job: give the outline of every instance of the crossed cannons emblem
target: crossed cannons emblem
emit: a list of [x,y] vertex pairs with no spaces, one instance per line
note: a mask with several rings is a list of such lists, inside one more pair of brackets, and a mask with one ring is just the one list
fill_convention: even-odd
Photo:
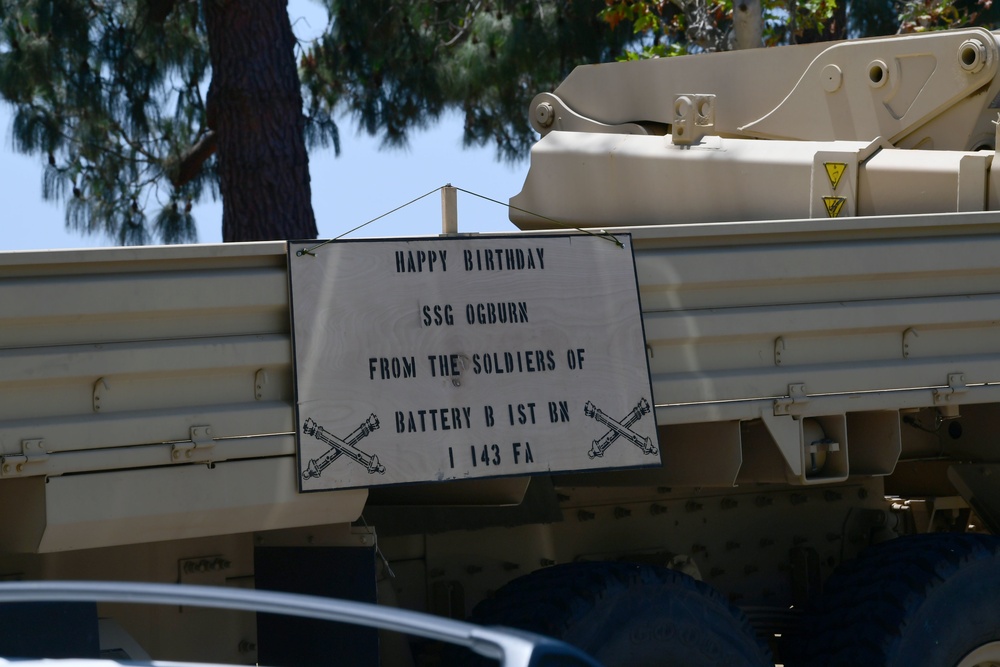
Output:
[[328,466],[342,456],[346,456],[367,469],[369,474],[379,473],[384,475],[385,467],[379,461],[377,456],[368,454],[355,446],[358,442],[380,427],[376,414],[371,414],[358,428],[345,438],[341,439],[331,434],[309,417],[303,425],[303,433],[312,436],[329,445],[330,449],[321,456],[309,462],[302,474],[303,478],[307,479],[319,477]]
[[584,407],[584,414],[607,426],[609,430],[601,437],[593,441],[591,450],[587,453],[591,459],[603,456],[605,451],[619,438],[624,438],[648,455],[658,453],[650,438],[641,436],[630,429],[631,426],[652,410],[646,398],[642,398],[636,407],[631,410],[620,422],[609,417],[588,400]]

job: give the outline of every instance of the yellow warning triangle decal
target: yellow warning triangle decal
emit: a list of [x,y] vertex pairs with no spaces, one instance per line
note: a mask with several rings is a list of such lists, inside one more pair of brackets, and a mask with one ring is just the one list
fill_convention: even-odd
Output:
[[835,191],[838,186],[841,179],[847,168],[847,163],[837,163],[829,162],[824,164],[826,171],[832,187]]
[[846,197],[822,197],[823,201],[829,217],[839,217],[843,209],[844,204],[846,201]]

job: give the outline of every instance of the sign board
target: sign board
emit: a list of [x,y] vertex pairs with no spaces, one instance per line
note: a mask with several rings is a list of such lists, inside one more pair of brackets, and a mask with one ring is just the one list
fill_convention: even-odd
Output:
[[649,466],[660,463],[652,396],[630,236],[602,237],[587,235],[531,236],[486,236],[332,242],[313,249],[315,243],[290,243],[289,250],[297,404],[297,433],[300,490],[305,491],[502,476]]

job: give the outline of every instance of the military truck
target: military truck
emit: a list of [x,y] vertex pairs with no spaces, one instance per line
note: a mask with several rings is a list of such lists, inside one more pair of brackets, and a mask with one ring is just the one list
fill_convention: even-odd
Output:
[[[530,121],[539,134],[523,191],[511,199],[510,218],[523,232],[461,234],[449,205],[441,238],[72,250],[0,254],[0,499],[0,574],[7,579],[112,579],[265,588],[359,598],[446,616],[530,628],[576,643],[607,664],[989,665],[1000,662],[1000,460],[995,435],[1000,403],[1000,181],[993,169],[1000,104],[998,35],[968,30],[581,67],[531,104]],[[110,651],[124,635],[154,656],[184,660],[207,647],[210,659],[248,664],[319,661],[303,647],[358,646],[369,664],[437,664],[452,657],[426,645],[304,632],[187,608],[155,612],[103,608],[102,644]]]

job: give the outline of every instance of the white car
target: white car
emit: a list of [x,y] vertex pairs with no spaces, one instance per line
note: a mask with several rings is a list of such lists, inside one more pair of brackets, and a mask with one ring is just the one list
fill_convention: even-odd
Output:
[[[105,602],[203,607],[292,616],[345,623],[394,631],[467,648],[479,655],[498,661],[504,667],[601,667],[599,663],[574,647],[554,639],[522,631],[499,627],[486,627],[412,611],[359,602],[279,592],[172,584],[72,581],[27,581],[23,582],[0,582],[0,604],[20,602]],[[0,664],[16,667],[116,667],[120,661],[94,659],[32,660],[0,658]],[[154,661],[129,662],[133,664],[164,667],[188,663]]]

